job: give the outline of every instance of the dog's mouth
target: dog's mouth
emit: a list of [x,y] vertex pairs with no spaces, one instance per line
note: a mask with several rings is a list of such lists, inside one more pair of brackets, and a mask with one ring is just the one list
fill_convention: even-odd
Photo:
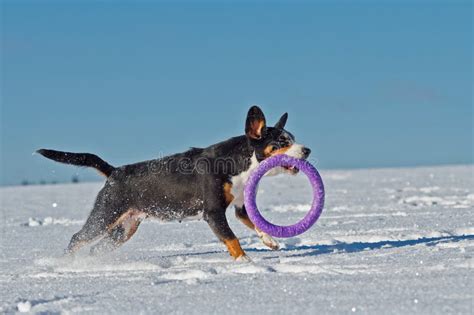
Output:
[[299,169],[297,167],[293,166],[284,166],[283,168],[291,174],[294,175],[298,173],[299,171]]

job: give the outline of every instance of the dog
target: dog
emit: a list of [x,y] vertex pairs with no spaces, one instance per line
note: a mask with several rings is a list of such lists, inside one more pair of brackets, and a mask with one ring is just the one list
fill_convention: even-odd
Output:
[[[90,250],[91,255],[110,251],[119,247],[133,236],[144,218],[153,217],[163,220],[182,220],[186,218],[203,218],[220,241],[224,243],[230,255],[236,260],[250,260],[241,247],[239,241],[229,226],[226,216],[226,209],[234,205],[236,217],[251,230],[255,231],[264,244],[273,250],[278,250],[279,244],[271,236],[256,228],[249,218],[245,209],[243,196],[244,186],[252,171],[266,158],[279,154],[285,154],[298,158],[307,159],[311,152],[309,148],[295,142],[295,137],[284,129],[288,116],[286,112],[273,127],[268,127],[264,114],[258,106],[252,106],[248,112],[245,124],[245,135],[237,136],[205,148],[192,148],[185,152],[157,159],[116,167],[111,165],[95,155],[87,153],[73,153],[42,149],[36,151],[47,158],[63,163],[94,168],[107,178],[104,186],[98,194],[92,210],[81,230],[73,235],[66,250],[66,254],[72,254],[89,243],[99,240]],[[272,174],[284,172],[297,174],[298,168],[280,168],[271,171]]]

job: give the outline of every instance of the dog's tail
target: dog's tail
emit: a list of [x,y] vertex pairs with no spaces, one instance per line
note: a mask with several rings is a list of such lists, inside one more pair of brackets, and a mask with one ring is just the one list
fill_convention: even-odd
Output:
[[35,151],[45,157],[58,162],[68,164],[85,167],[92,167],[98,170],[102,174],[108,178],[116,168],[114,167],[103,160],[99,157],[93,154],[87,153],[76,153],[64,152],[46,149],[40,149]]

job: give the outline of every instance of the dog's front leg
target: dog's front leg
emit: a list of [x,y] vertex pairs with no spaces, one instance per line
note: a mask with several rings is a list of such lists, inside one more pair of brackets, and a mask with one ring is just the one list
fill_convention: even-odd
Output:
[[241,260],[250,261],[250,259],[245,253],[241,247],[239,241],[234,234],[230,228],[227,221],[225,214],[225,210],[221,210],[217,211],[213,211],[204,216],[204,218],[209,225],[211,229],[214,233],[226,246],[228,250],[230,255],[236,260]]
[[252,230],[254,230],[263,243],[265,245],[271,249],[274,250],[278,250],[279,248],[279,243],[269,235],[266,233],[257,228],[251,221],[248,216],[245,206],[239,207],[236,206],[235,211],[236,217],[245,225]]

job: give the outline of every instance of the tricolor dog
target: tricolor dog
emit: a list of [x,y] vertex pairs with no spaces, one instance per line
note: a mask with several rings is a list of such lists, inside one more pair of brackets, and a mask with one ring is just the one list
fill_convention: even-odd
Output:
[[[226,218],[226,209],[235,205],[235,214],[245,225],[256,232],[266,246],[272,249],[278,249],[279,245],[272,237],[257,229],[248,217],[243,202],[243,194],[244,186],[250,174],[264,159],[277,154],[285,154],[299,158],[307,158],[311,151],[303,145],[296,144],[294,136],[284,129],[288,116],[286,112],[273,127],[268,127],[263,113],[259,107],[253,105],[248,112],[245,125],[245,135],[237,136],[205,148],[192,148],[185,152],[161,158],[118,167],[114,167],[95,155],[87,153],[70,153],[44,149],[37,150],[41,155],[58,162],[80,166],[94,167],[107,178],[106,183],[97,196],[94,206],[86,222],[80,231],[73,235],[66,252],[73,253],[85,245],[94,241],[99,240],[91,249],[92,254],[113,250],[129,240],[137,230],[143,219],[153,217],[163,220],[181,220],[187,218],[203,218],[217,237],[224,243],[233,258],[248,260],[238,240],[230,228]],[[280,172],[285,171],[294,174],[299,170],[292,168],[276,170]]]

